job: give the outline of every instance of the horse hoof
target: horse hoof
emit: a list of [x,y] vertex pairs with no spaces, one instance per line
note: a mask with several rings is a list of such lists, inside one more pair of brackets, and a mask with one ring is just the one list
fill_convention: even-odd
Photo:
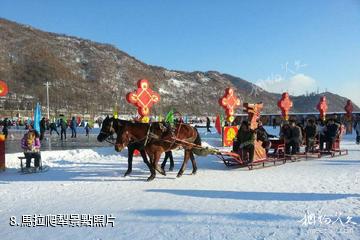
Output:
[[178,173],[177,176],[177,178],[179,178],[183,175],[182,174]]
[[126,177],[130,175],[132,173],[130,172],[126,172],[124,175],[124,177]]
[[198,172],[194,171],[193,170],[192,175],[196,175],[196,173]]
[[170,167],[169,170],[170,172],[173,171],[174,167]]
[[156,168],[156,172],[157,171],[162,175],[166,176],[166,173],[164,169],[156,167],[155,170]]
[[150,175],[152,176],[148,177],[147,181],[149,181],[147,182],[151,181],[155,179],[155,175]]

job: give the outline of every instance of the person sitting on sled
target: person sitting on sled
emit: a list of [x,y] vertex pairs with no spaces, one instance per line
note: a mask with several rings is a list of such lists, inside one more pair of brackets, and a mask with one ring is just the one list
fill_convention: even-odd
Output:
[[250,125],[247,121],[243,121],[238,132],[236,137],[234,141],[233,150],[235,152],[241,153],[241,157],[245,162],[247,158],[247,153],[248,155],[248,163],[252,163],[254,158],[254,150],[255,150],[254,146],[256,135],[255,131],[251,129],[250,130]]
[[40,152],[40,141],[38,133],[34,130],[29,127],[29,131],[25,134],[24,135],[21,141],[21,147],[24,151],[25,159],[26,157],[26,169],[29,170],[30,168],[31,159],[34,158],[34,162],[35,172],[39,169],[41,157]]
[[335,142],[338,135],[339,129],[339,128],[338,124],[336,124],[334,119],[329,119],[326,125],[325,132],[325,138],[326,146],[326,150],[329,151],[331,150],[333,145]]
[[317,131],[317,127],[315,124],[315,123],[314,119],[309,119],[305,128],[305,140],[306,146],[305,151],[308,152],[312,152],[315,150],[315,146]]
[[[285,137],[285,153],[288,154],[295,154],[299,153],[301,142],[302,144],[302,132],[300,127],[296,125],[295,119],[290,121],[290,126],[289,131]],[[291,151],[290,153],[290,149],[291,147]]]
[[277,136],[269,134],[264,127],[261,121],[262,120],[258,120],[258,127],[256,131],[257,133],[257,140],[263,141],[262,142],[262,146],[266,151],[267,154],[271,146],[271,140],[270,142],[269,138],[274,138]]
[[360,144],[360,116],[358,115],[356,120],[354,124],[354,128],[356,132],[356,144]]

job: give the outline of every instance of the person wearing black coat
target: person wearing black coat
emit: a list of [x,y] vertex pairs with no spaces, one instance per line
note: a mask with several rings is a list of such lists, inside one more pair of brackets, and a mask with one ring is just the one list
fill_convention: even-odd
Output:
[[2,131],[5,136],[5,139],[7,139],[8,135],[8,120],[6,117],[3,122],[3,127]]
[[260,121],[258,121],[258,128],[256,129],[257,139],[258,140],[262,141],[262,146],[266,151],[267,154],[270,148],[271,144],[269,138],[272,138],[276,137],[276,136],[269,134],[263,126],[262,122]]
[[290,121],[290,128],[287,130],[285,138],[285,152],[286,154],[290,154],[290,147],[291,149],[291,154],[295,154],[299,152],[300,150],[300,145],[302,142],[302,132],[300,127],[296,125],[295,121]]
[[316,122],[312,119],[310,119],[309,118],[308,123],[305,128],[305,145],[306,143],[305,152],[314,151],[315,142],[316,138],[317,130],[315,123]]
[[206,119],[206,124],[207,132],[211,132],[210,128],[210,124],[211,122],[208,116]]
[[358,115],[357,119],[354,124],[354,128],[356,132],[356,144],[360,144],[360,118]]
[[333,119],[329,119],[329,120],[326,126],[325,133],[326,146],[326,150],[329,151],[331,150],[334,143],[335,143],[339,128],[339,127],[335,122]]
[[46,121],[44,117],[43,117],[40,122],[40,138],[39,138],[41,142],[44,138],[44,136],[46,129]]
[[67,124],[61,117],[59,125],[61,129],[61,140],[63,140],[63,134],[64,136],[66,141],[66,134]]
[[49,126],[50,130],[50,135],[52,135],[52,133],[54,130],[57,134],[58,136],[59,134],[59,133],[57,129],[56,123],[54,122],[52,122],[52,124],[51,122]]

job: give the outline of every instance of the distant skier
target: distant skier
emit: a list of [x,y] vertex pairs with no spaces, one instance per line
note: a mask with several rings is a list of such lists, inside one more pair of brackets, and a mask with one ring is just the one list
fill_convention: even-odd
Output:
[[66,141],[66,134],[67,124],[61,117],[59,124],[60,129],[61,127],[61,140],[63,140],[63,135]]
[[40,122],[40,140],[41,142],[44,138],[45,133],[46,129],[46,122],[45,117],[43,117]]
[[3,130],[2,131],[5,136],[5,139],[7,139],[8,133],[8,121],[6,117],[3,122]]
[[206,119],[206,124],[207,132],[211,132],[210,127],[210,120],[208,116]]
[[76,134],[77,122],[75,118],[76,117],[72,117],[72,119],[70,123],[70,127],[72,132],[71,138],[76,138]]
[[89,134],[91,127],[89,123],[90,122],[85,122],[84,124],[85,126],[86,136],[89,136]]
[[59,133],[57,129],[56,123],[54,122],[52,122],[52,124],[51,122],[49,126],[50,130],[50,135],[52,135],[52,133],[54,130],[57,134],[58,136],[59,134]]

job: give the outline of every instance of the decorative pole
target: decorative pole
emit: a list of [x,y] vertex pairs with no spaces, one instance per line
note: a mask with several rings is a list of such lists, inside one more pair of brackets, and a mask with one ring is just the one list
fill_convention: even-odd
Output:
[[281,110],[283,119],[286,121],[290,120],[289,119],[289,110],[293,107],[293,103],[290,98],[288,93],[286,92],[285,91],[282,95],[281,99],[278,101],[277,105]]
[[[250,124],[250,129],[254,130],[258,128],[258,121],[260,118],[260,113],[263,108],[263,103],[260,102],[255,104],[245,103],[243,104],[244,110],[248,115],[248,120]],[[267,159],[267,155],[266,151],[262,146],[262,142],[260,141],[255,140],[254,145],[254,162],[265,160]]]
[[219,103],[225,110],[227,116],[226,120],[231,123],[232,121],[233,123],[234,119],[235,109],[240,106],[240,99],[236,96],[233,88],[226,88],[225,93],[223,97],[219,99]]
[[[226,120],[231,124],[234,120],[235,109],[240,106],[240,99],[236,97],[235,93],[233,88],[226,88],[225,93],[222,98],[219,99],[219,103],[225,110],[226,116]],[[236,136],[238,131],[238,127],[236,126],[224,126],[222,130],[222,140],[223,146],[232,146],[233,144],[233,140]]]
[[4,81],[0,80],[0,97],[6,96],[8,92],[8,87],[6,83]]
[[323,96],[320,99],[319,104],[318,102],[317,108],[320,114],[320,117],[324,122],[326,118],[326,114],[328,109],[326,98],[327,97]]
[[352,134],[353,124],[352,122],[353,118],[352,114],[353,110],[352,100],[347,100],[346,107],[345,105],[344,109],[346,112],[345,116],[346,130],[346,134]]
[[145,123],[149,122],[150,118],[149,118],[151,107],[156,103],[160,101],[160,95],[152,90],[149,85],[149,83],[147,79],[142,79],[137,82],[137,87],[138,87],[135,91],[131,92],[129,92],[126,96],[126,100],[130,103],[136,106],[139,114],[141,116],[139,120]]
[[[5,170],[6,165],[5,158],[5,144],[6,136],[2,134],[0,134],[0,170]],[[6,83],[4,81],[0,80],[0,97],[6,96],[8,92],[8,87]],[[5,124],[7,124],[6,122]]]
[[344,108],[345,112],[346,110],[346,115],[345,115],[348,120],[350,121],[352,120],[352,116],[353,108],[352,102],[351,100],[347,100],[346,106]]
[[42,85],[46,86],[47,100],[47,119],[50,120],[50,116],[49,101],[49,86],[50,86],[52,85],[48,82],[46,82],[46,83]]

